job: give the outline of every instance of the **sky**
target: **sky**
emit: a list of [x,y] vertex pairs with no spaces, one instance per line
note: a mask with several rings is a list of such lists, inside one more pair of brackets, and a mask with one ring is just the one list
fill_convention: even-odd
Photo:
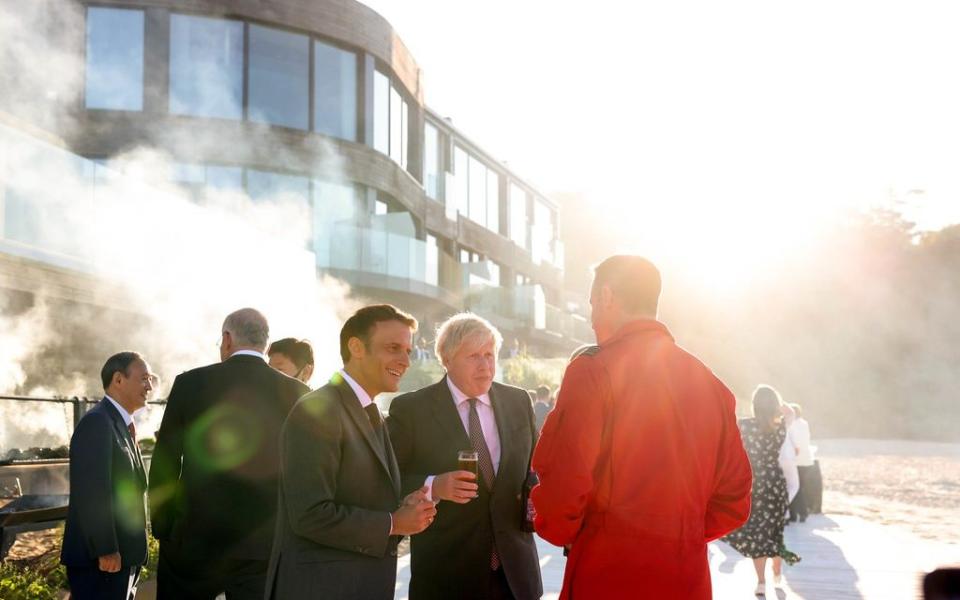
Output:
[[925,231],[960,221],[960,68],[960,36],[955,35],[960,6],[949,2],[902,1],[784,2],[660,2],[497,0],[470,3],[446,0],[363,0],[392,24],[423,70],[425,103],[546,192],[579,191],[637,244],[663,250],[672,244],[705,248],[757,234],[783,252],[811,243],[824,224],[854,210],[875,206],[897,206]]

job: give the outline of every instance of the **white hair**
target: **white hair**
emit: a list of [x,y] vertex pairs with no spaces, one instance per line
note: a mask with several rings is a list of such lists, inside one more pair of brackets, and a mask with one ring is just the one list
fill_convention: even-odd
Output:
[[266,317],[256,309],[250,308],[243,308],[232,313],[226,317],[222,330],[230,333],[235,343],[240,346],[254,347],[262,351],[266,348],[269,335],[269,328]]
[[502,341],[502,336],[495,326],[485,319],[472,313],[465,312],[453,315],[438,326],[435,347],[436,354],[444,364],[455,355],[465,341],[480,338],[485,342],[491,339],[494,341],[495,352],[498,356]]

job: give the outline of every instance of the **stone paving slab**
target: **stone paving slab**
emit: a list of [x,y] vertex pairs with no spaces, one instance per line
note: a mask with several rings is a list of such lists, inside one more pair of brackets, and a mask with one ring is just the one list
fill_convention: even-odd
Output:
[[[919,584],[922,574],[939,566],[960,563],[960,544],[948,544],[921,539],[907,531],[843,515],[814,515],[805,523],[788,526],[785,537],[787,546],[804,558],[801,563],[784,569],[784,584],[779,591],[772,587],[772,576],[768,575],[767,598],[771,600],[901,600],[921,597]],[[723,542],[713,542],[708,548],[715,598],[719,600],[749,600],[754,598],[755,577],[752,564]],[[559,596],[565,560],[559,549],[537,538],[545,600],[555,600]],[[409,577],[409,556],[401,558],[398,567],[396,600],[406,600]]]

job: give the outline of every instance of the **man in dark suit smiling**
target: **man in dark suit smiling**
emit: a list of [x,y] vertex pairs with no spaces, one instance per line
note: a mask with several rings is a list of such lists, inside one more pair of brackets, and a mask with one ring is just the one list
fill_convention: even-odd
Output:
[[146,362],[136,352],[122,352],[109,358],[100,372],[106,396],[78,422],[70,443],[70,500],[60,561],[66,566],[72,599],[81,600],[126,600],[135,587],[141,568],[147,560],[146,512],[145,505],[146,477],[141,456],[137,446],[133,413],[144,406],[155,381]]

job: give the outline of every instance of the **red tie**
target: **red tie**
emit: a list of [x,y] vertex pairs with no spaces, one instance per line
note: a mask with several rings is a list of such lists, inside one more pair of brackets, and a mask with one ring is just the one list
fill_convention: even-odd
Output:
[[132,420],[128,426],[128,430],[132,439],[135,444],[137,439],[136,436],[136,430],[135,425],[133,421]]

